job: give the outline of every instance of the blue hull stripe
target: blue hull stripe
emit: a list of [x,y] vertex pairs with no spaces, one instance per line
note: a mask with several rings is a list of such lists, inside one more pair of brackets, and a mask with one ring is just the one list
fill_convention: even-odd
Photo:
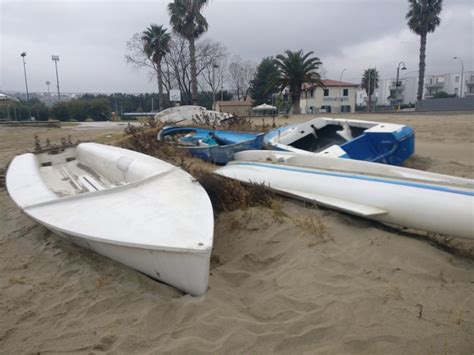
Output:
[[270,165],[258,163],[250,162],[233,162],[229,165],[238,165],[257,166],[272,169],[305,173],[310,174],[314,174],[328,176],[338,177],[382,183],[405,186],[444,192],[463,195],[470,196],[474,196],[474,192],[453,189],[441,186],[432,185],[420,183],[409,182],[397,180],[391,180],[380,178],[348,174],[338,173],[334,173],[324,172],[316,170],[310,170],[292,167],[288,167],[279,165]]

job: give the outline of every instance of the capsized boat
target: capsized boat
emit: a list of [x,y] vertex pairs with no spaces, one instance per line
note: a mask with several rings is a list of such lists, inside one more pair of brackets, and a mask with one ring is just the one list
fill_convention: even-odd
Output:
[[55,233],[80,245],[133,268],[153,278],[194,295],[201,295],[207,290],[210,258],[213,241],[213,209],[207,193],[188,173],[168,163],[146,155],[121,148],[93,143],[83,143],[76,146],[62,149],[58,152],[29,153],[17,156],[12,160],[6,175],[6,187],[12,199],[25,214]]
[[467,238],[474,238],[474,180],[438,174],[405,168],[369,162],[312,155],[303,155],[292,152],[264,151],[246,151],[236,154],[235,160],[223,167],[216,170],[217,174],[245,182],[263,183],[276,191],[296,198],[313,202],[331,208],[385,223],[431,232]]
[[330,118],[317,118],[308,121],[274,129],[265,135],[264,144],[267,149],[295,152],[302,154],[319,155],[369,161],[395,165],[400,165],[414,153],[414,131],[408,126],[388,123]]
[[167,126],[162,129],[158,134],[157,139],[163,141],[175,142],[181,147],[188,150],[191,155],[216,164],[224,164],[233,159],[234,153],[245,150],[262,149],[264,133],[256,134],[252,133],[223,130],[211,130],[191,127]]

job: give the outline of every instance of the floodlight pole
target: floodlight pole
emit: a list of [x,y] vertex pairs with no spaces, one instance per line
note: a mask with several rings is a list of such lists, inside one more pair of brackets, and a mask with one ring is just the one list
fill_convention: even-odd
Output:
[[25,83],[27,100],[28,111],[29,115],[29,119],[31,119],[31,109],[29,99],[29,93],[27,79],[26,69],[26,65],[25,60],[26,52],[23,52],[19,55],[22,57],[24,70]]
[[59,60],[59,56],[57,55],[52,55],[52,59],[55,63],[55,64],[56,75],[57,83],[58,101],[60,101],[60,94],[59,79],[58,74],[57,63]]

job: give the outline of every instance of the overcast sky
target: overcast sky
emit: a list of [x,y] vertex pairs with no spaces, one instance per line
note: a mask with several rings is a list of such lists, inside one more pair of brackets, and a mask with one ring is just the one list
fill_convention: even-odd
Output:
[[[65,92],[156,92],[156,83],[150,81],[146,73],[137,71],[125,63],[126,41],[136,32],[142,31],[152,23],[168,25],[167,1],[155,0],[60,0],[0,0],[0,76],[0,91],[24,90],[23,68],[20,53],[26,51],[27,72],[30,91],[46,91],[46,79],[55,84],[55,74],[51,54],[60,55],[58,66],[61,90]],[[312,51],[321,59],[328,78],[338,80],[342,70],[347,67],[342,80],[358,83],[364,68],[376,66],[382,78],[394,77],[399,62],[403,60],[409,69],[403,75],[415,76],[418,68],[419,38],[407,28],[405,17],[409,1],[402,0],[211,0],[203,12],[209,23],[209,30],[204,37],[222,42],[230,53],[259,62],[263,57],[276,55],[287,49]],[[427,74],[460,72],[460,63],[451,58],[456,55],[464,59],[465,70],[472,70],[474,46],[473,33],[473,0],[444,0],[441,25],[434,34],[428,34],[427,59]]]

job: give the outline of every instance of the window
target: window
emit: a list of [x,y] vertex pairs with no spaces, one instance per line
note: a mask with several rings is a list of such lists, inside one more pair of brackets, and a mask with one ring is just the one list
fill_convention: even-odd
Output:
[[310,93],[310,97],[314,97],[314,89],[311,89]]
[[351,106],[349,105],[342,105],[341,108],[341,112],[351,112]]
[[347,97],[349,92],[349,89],[343,89],[343,96]]
[[461,77],[457,76],[455,78],[455,82],[458,83],[460,78]]
[[454,91],[455,94],[458,95],[458,90],[459,92],[458,88],[455,88]]
[[324,96],[329,96],[329,89],[324,89]]
[[324,106],[321,106],[320,112],[324,112],[329,113],[331,112],[331,106],[327,105],[322,105]]

